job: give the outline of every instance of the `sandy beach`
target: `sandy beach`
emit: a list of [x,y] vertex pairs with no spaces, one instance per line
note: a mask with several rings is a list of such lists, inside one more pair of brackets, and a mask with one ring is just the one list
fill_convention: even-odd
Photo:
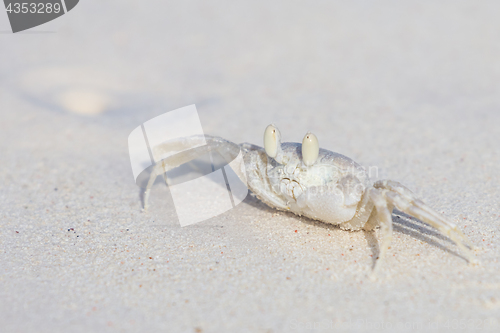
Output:
[[[317,2],[146,1],[86,0],[60,18],[27,31],[12,35],[6,13],[0,14],[0,263],[0,331],[5,332],[426,332],[498,332],[500,328],[500,148],[500,20],[500,3],[465,1],[432,3],[379,1]],[[476,247],[474,254],[480,265],[469,265],[456,245],[427,224],[394,210],[394,240],[375,280],[369,278],[378,249],[379,232],[353,232],[270,208],[251,195],[233,209],[201,223],[180,227],[170,189],[159,181],[153,187],[149,212],[142,211],[141,190],[134,182],[126,140],[133,129],[157,115],[191,104],[196,105],[204,132],[232,141],[261,144],[265,127],[272,122],[279,126],[284,141],[301,142],[306,132],[315,132],[321,147],[343,154],[373,170],[372,179],[392,179],[403,183],[436,210],[450,218]]]

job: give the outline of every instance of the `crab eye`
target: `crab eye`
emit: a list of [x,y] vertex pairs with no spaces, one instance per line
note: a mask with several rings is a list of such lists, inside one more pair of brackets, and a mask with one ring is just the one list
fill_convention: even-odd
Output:
[[303,161],[306,166],[310,166],[314,164],[316,161],[318,157],[319,153],[319,145],[317,137],[313,134],[311,133],[307,133],[304,138],[302,142],[302,155]]
[[272,158],[276,158],[279,148],[281,144],[281,138],[279,130],[272,124],[268,125],[265,131],[264,136],[264,147],[266,152],[268,156]]

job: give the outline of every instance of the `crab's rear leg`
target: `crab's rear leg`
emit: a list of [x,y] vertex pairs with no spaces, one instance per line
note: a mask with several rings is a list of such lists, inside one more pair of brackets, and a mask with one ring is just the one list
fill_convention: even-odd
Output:
[[474,259],[470,250],[467,246],[472,248],[473,246],[463,233],[458,229],[457,225],[453,223],[419,199],[408,189],[396,181],[385,180],[383,181],[379,181],[374,184],[374,187],[382,190],[383,194],[387,199],[391,203],[399,210],[403,212],[419,219],[435,228],[455,242],[467,258],[470,263],[476,263],[478,262]]
[[469,247],[474,248],[473,244],[460,232],[454,223],[447,218],[430,207],[421,200],[410,190],[403,185],[398,182],[390,180],[383,180],[375,183],[373,187],[387,189],[397,193],[405,200],[411,203],[415,206],[423,210],[427,213],[432,216],[444,225],[449,225],[453,229],[460,234],[464,241]]
[[390,245],[392,238],[393,227],[392,226],[392,207],[389,207],[386,199],[383,195],[382,191],[378,189],[374,188],[370,188],[366,191],[368,191],[369,196],[375,207],[377,215],[377,218],[380,224],[382,237],[382,241],[379,247],[379,254],[374,268],[373,273],[375,273],[386,253]]

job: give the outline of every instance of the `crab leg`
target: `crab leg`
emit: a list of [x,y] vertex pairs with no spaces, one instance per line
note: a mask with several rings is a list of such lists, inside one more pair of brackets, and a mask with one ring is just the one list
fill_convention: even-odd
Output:
[[367,191],[369,191],[370,198],[374,204],[376,209],[378,219],[380,223],[382,236],[382,241],[379,252],[378,261],[374,268],[374,272],[378,268],[378,263],[384,257],[390,245],[392,238],[392,222],[391,209],[387,206],[387,201],[384,197],[381,190],[375,188],[371,188]]
[[[181,151],[162,160],[155,165],[149,179],[144,195],[144,210],[148,210],[148,203],[150,192],[155,180],[159,175],[164,174],[170,170],[189,162],[211,151],[215,151],[219,153],[228,164],[240,153],[240,147],[236,144],[220,138],[206,135],[203,141],[203,137],[198,135],[179,139],[167,142],[152,149],[155,153],[176,152]],[[243,174],[240,165],[231,165],[233,170],[239,178],[246,181],[246,175]],[[205,142],[207,143],[200,146],[199,144]],[[188,147],[196,147],[190,149]]]
[[161,171],[161,169],[160,165],[155,165],[151,173],[148,181],[147,186],[144,192],[144,211],[147,211],[149,207],[148,203],[149,199],[150,191],[154,182]]
[[383,188],[383,194],[398,210],[415,217],[425,222],[434,227],[454,241],[465,255],[470,263],[475,263],[476,261],[472,256],[470,249],[465,245],[473,246],[462,232],[458,229],[457,225],[453,223],[421,201],[409,190],[399,183],[392,181],[379,181],[374,186],[379,188]]
[[422,201],[410,190],[403,185],[398,182],[389,180],[382,180],[384,181],[379,181],[374,184],[374,188],[381,188],[390,190],[397,193],[408,202],[421,209],[433,217],[443,225],[449,226],[460,234],[464,241],[469,247],[473,248],[473,244],[457,229],[456,225],[447,218],[441,214],[434,210]]
[[208,152],[208,146],[201,146],[203,147],[198,147],[185,152],[180,153],[169,157],[156,164],[151,172],[149,180],[146,188],[144,194],[144,210],[147,211],[148,207],[149,198],[151,189],[155,181],[158,176],[164,174],[168,171],[185,163],[187,163]]

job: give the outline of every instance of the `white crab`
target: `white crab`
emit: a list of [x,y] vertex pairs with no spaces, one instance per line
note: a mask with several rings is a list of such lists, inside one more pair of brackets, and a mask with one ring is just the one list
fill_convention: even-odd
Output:
[[[195,136],[179,139],[159,147],[163,151],[183,151],[162,161],[161,166],[152,173],[146,190],[144,201],[146,210],[150,190],[156,176],[162,173],[194,159],[210,150],[216,151],[230,162],[241,150],[244,164],[233,168],[237,175],[247,183],[249,189],[262,201],[271,207],[281,210],[288,211],[327,223],[334,224],[345,230],[372,230],[378,226],[381,228],[382,240],[379,250],[378,258],[383,258],[390,245],[392,234],[392,211],[394,207],[433,226],[456,243],[470,262],[475,262],[471,252],[472,245],[454,223],[422,202],[407,188],[395,181],[385,180],[371,182],[364,168],[346,156],[320,148],[316,136],[310,132],[306,134],[302,143],[281,143],[281,133],[275,125],[269,125],[264,132],[264,148],[252,144],[244,143],[239,145],[218,137],[208,136]],[[203,140],[207,145],[200,145]]]

